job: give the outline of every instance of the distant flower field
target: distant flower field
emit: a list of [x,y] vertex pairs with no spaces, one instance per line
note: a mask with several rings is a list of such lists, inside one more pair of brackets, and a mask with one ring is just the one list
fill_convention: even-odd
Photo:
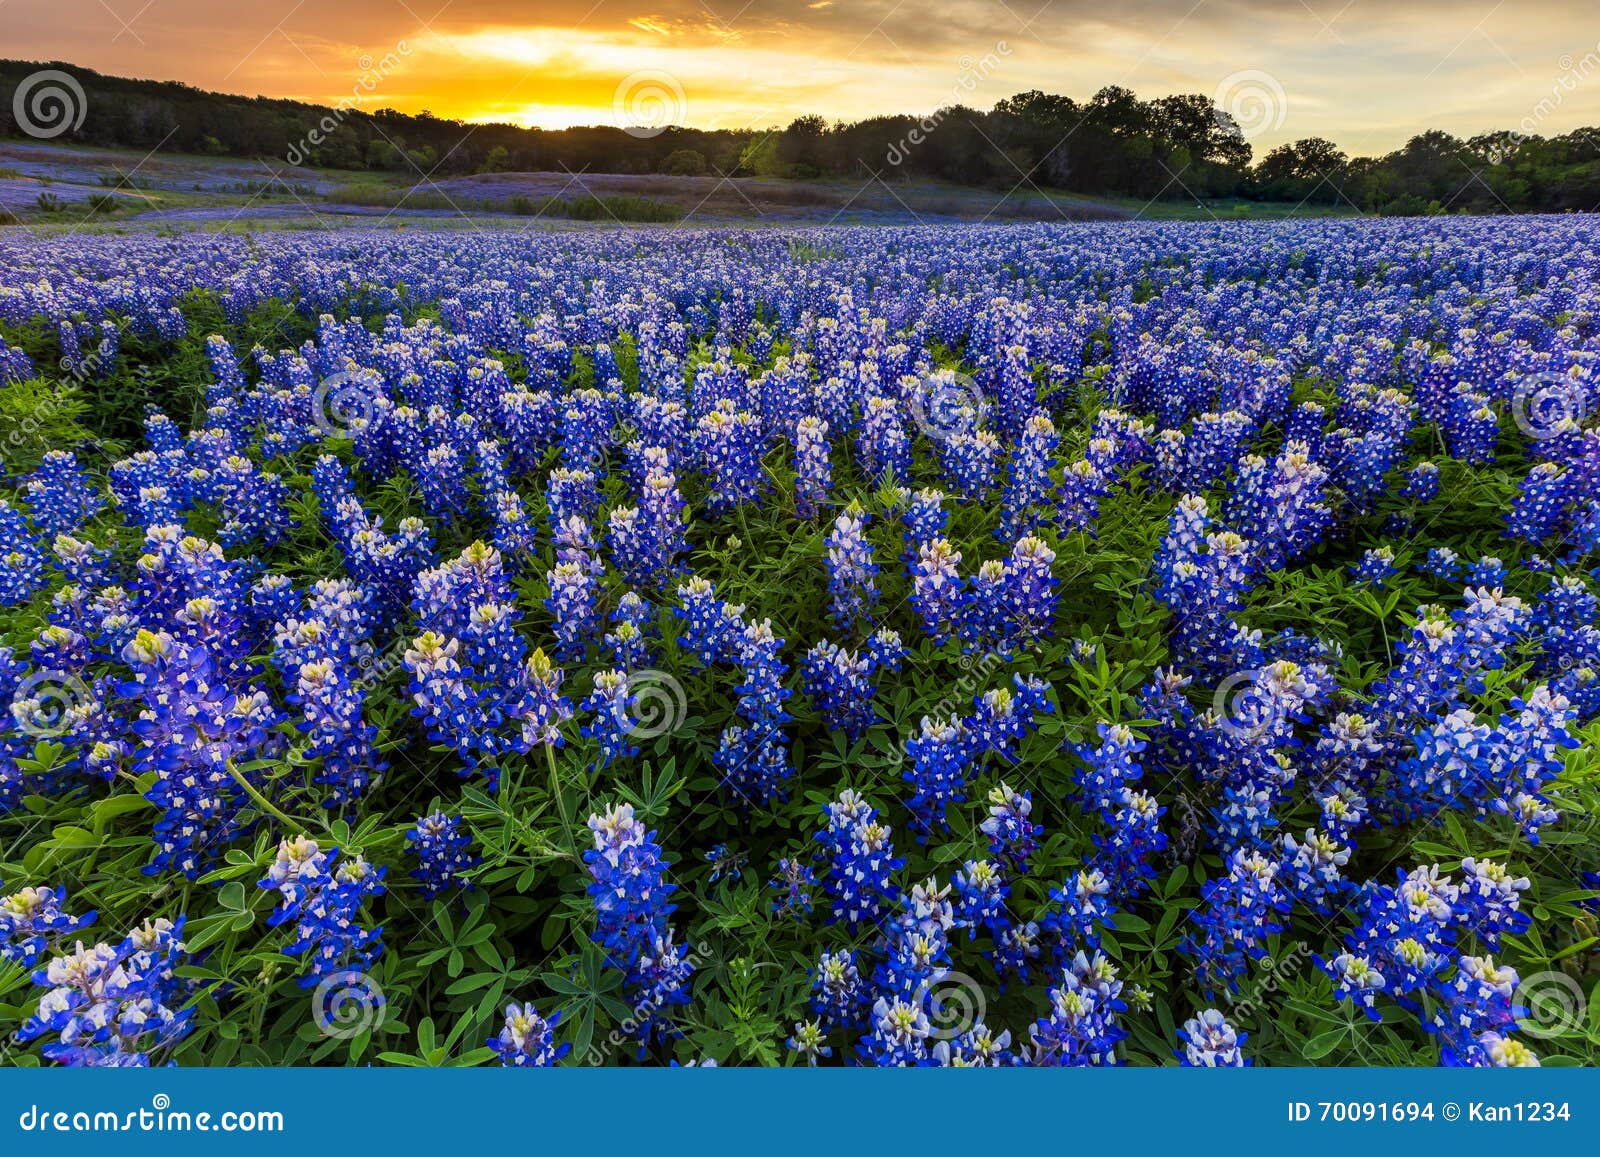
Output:
[[1520,1065],[1600,1062],[1600,594],[1600,223],[1567,218],[912,228],[3,237],[0,253],[0,1062],[28,1065]]

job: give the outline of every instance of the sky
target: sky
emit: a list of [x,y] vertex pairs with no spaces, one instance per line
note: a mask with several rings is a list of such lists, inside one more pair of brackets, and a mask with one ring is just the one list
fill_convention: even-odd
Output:
[[1600,6],[1593,0],[871,0],[258,0],[248,6],[205,0],[0,0],[0,57],[71,62],[114,75],[181,81],[212,90],[547,127],[593,124],[763,129],[807,112],[847,120],[880,113],[926,113],[955,101],[983,109],[1017,92],[1036,88],[1084,99],[1106,84],[1123,84],[1145,98],[1180,92],[1203,92],[1236,115],[1257,152],[1306,136],[1328,137],[1353,155],[1382,154],[1429,127],[1467,136],[1496,128],[1549,135],[1600,122]]

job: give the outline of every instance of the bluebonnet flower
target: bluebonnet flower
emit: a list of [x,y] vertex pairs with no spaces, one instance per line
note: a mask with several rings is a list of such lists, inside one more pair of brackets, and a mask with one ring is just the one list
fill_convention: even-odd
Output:
[[853,502],[837,519],[827,539],[827,563],[833,616],[840,630],[847,634],[853,633],[860,623],[869,620],[878,597],[875,579],[878,569],[873,559],[873,549],[863,534],[868,517],[859,504]]
[[788,916],[798,920],[810,915],[813,907],[812,889],[817,885],[813,868],[796,858],[787,857],[779,860],[777,875],[768,885],[778,893],[778,897],[773,903],[773,913],[781,917]]
[[629,693],[627,673],[619,670],[606,670],[595,673],[593,692],[580,706],[580,710],[592,714],[592,720],[579,728],[583,737],[596,740],[600,749],[589,769],[593,774],[604,769],[615,759],[636,756],[641,749],[631,740],[637,729],[634,714],[637,697]]
[[1031,535],[1038,524],[1038,510],[1045,502],[1048,492],[1050,463],[1059,438],[1048,416],[1040,411],[1028,417],[1008,464],[1005,487],[1003,491],[999,526],[996,533],[1004,541],[1014,541]]
[[1507,570],[1501,559],[1491,556],[1484,556],[1469,568],[1465,581],[1467,587],[1493,589],[1504,588],[1507,577]]
[[985,500],[994,483],[1001,446],[996,434],[986,430],[959,430],[940,442],[945,475],[965,501],[977,503]]
[[46,555],[22,514],[3,499],[0,499],[0,606],[9,606],[25,601],[45,585]]
[[946,828],[945,813],[949,805],[963,801],[967,782],[971,774],[973,746],[962,719],[938,720],[923,716],[920,735],[907,741],[906,746],[912,764],[901,775],[915,790],[907,805],[914,818],[914,828],[919,842],[926,842],[933,833]]
[[1239,849],[1229,856],[1227,874],[1207,881],[1202,890],[1202,906],[1191,914],[1192,931],[1179,947],[1195,961],[1196,977],[1202,989],[1209,993],[1235,991],[1248,961],[1266,954],[1265,938],[1282,930],[1281,918],[1289,909],[1291,899],[1278,880],[1279,864],[1258,853]]
[[1018,1063],[1018,1059],[1011,1050],[1011,1035],[1009,1031],[995,1032],[980,1021],[952,1039],[939,1041],[930,1051],[931,1063],[940,1067],[1005,1067]]
[[1097,953],[1092,959],[1080,951],[1062,971],[1059,985],[1049,989],[1050,1012],[1030,1027],[1033,1065],[1063,1067],[1116,1065],[1115,1046],[1127,1035],[1117,1016],[1128,1007],[1121,997],[1123,985],[1109,961]]
[[124,696],[141,701],[144,709],[132,728],[139,742],[132,758],[137,774],[154,772],[155,781],[145,794],[164,814],[152,829],[158,851],[145,873],[153,875],[171,868],[192,880],[250,827],[241,816],[251,804],[243,782],[255,774],[237,765],[271,756],[282,749],[281,739],[271,738],[279,718],[264,690],[250,689],[236,693],[218,675],[205,648],[178,644],[170,635],[141,630],[121,653],[133,676],[120,690]]
[[748,858],[746,854],[729,849],[726,844],[717,844],[705,853],[705,858],[710,866],[709,882],[714,883],[723,878],[735,881],[742,876],[742,867]]
[[792,693],[781,682],[788,669],[778,656],[784,641],[773,636],[770,621],[746,624],[737,640],[737,662],[744,678],[736,687],[738,698],[735,712],[746,722],[725,728],[713,762],[743,806],[764,805],[780,795],[793,770],[788,736],[783,727],[792,719],[784,705]]
[[869,1015],[870,1031],[858,1047],[866,1062],[876,1067],[917,1067],[928,1062],[927,1041],[934,1030],[921,1003],[896,996],[893,1000],[881,997],[876,1000]]
[[1350,568],[1350,573],[1359,584],[1383,587],[1388,579],[1399,573],[1394,564],[1394,551],[1388,547],[1380,547],[1366,550],[1360,562]]
[[895,632],[883,630],[875,633],[865,655],[826,641],[816,644],[805,656],[802,666],[804,689],[816,704],[830,730],[842,731],[849,742],[857,741],[875,721],[872,705],[878,679],[883,672],[898,673],[904,651]]
[[1460,561],[1455,551],[1448,547],[1434,547],[1429,550],[1424,560],[1419,566],[1419,570],[1431,576],[1448,582],[1456,580],[1461,566]]
[[[310,972],[299,981],[303,987],[315,987],[322,979],[345,973],[366,974],[383,952],[382,927],[363,928],[361,910],[368,900],[384,894],[386,868],[373,866],[359,855],[341,858],[338,848],[322,851],[317,841],[304,837],[281,840],[274,863],[258,887],[279,893],[280,901],[268,921],[269,928],[292,922],[296,932],[294,941],[282,951],[286,955],[306,958]],[[381,994],[371,993],[371,1000],[381,1001]]]
[[93,924],[97,914],[92,911],[77,917],[64,910],[65,890],[47,886],[24,888],[0,899],[0,958],[30,969],[46,951],[56,949],[68,937]]
[[651,667],[655,659],[653,643],[660,635],[655,625],[655,608],[635,592],[629,591],[624,594],[608,619],[618,625],[604,636],[603,641],[617,668],[627,672]]
[[51,450],[44,454],[36,471],[24,481],[22,493],[32,523],[43,539],[76,532],[101,509],[102,501],[92,482],[71,451]]
[[943,644],[958,630],[963,619],[966,597],[964,593],[965,581],[958,571],[962,556],[945,538],[935,538],[921,546],[914,570],[912,604],[922,618],[925,630],[936,644]]
[[1240,1045],[1247,1039],[1246,1034],[1238,1033],[1227,1021],[1222,1013],[1214,1008],[1208,1008],[1186,1021],[1178,1033],[1184,1047],[1175,1053],[1184,1067],[1246,1067],[1252,1062],[1243,1055]]
[[715,515],[759,499],[763,486],[761,423],[758,418],[746,411],[736,410],[728,403],[700,417],[693,439],[702,467],[712,484],[707,497],[707,509]]
[[853,1027],[862,1022],[868,992],[860,976],[855,952],[851,949],[835,953],[823,951],[813,977],[811,1007],[826,1028]]
[[787,1040],[786,1045],[789,1049],[796,1052],[808,1065],[815,1066],[819,1059],[831,1057],[833,1049],[825,1043],[826,1033],[818,1020],[795,1022],[793,1033]]
[[1563,529],[1567,506],[1571,497],[1573,479],[1555,463],[1545,462],[1534,465],[1522,481],[1518,493],[1505,517],[1506,535],[1536,545],[1555,535]]
[[582,660],[589,640],[597,632],[598,618],[596,605],[597,589],[593,574],[579,562],[562,562],[546,574],[551,595],[544,602],[554,617],[557,657],[571,661]]
[[815,837],[826,848],[828,872],[824,887],[835,902],[828,922],[843,921],[849,925],[877,925],[897,903],[899,893],[891,877],[905,862],[895,857],[891,830],[879,821],[877,811],[854,792],[847,788],[836,801],[823,808],[828,827]]
[[945,494],[938,489],[925,488],[912,492],[906,492],[903,518],[905,548],[902,558],[913,570],[924,548],[944,536],[949,517],[943,506]]
[[677,592],[682,605],[674,609],[676,616],[686,622],[678,641],[681,648],[692,653],[702,667],[731,660],[736,656],[744,629],[741,617],[744,607],[730,604],[716,597],[714,586],[708,580],[695,576],[679,586]]
[[434,812],[417,820],[414,826],[406,832],[406,841],[409,849],[418,856],[419,866],[410,873],[411,877],[419,881],[424,899],[431,900],[453,891],[471,891],[472,883],[464,875],[480,863],[480,859],[471,853],[471,836],[459,830],[461,816],[448,816],[442,812]]
[[587,823],[594,837],[594,847],[583,854],[592,880],[587,891],[596,911],[597,927],[592,938],[606,949],[608,963],[624,972],[640,1022],[637,1032],[642,1041],[667,1030],[658,1017],[667,1006],[687,1003],[692,967],[673,943],[669,919],[676,906],[668,900],[675,886],[665,880],[666,863],[653,834],[636,818],[631,805],[620,804],[601,815],[591,815]]
[[1433,462],[1423,461],[1413,466],[1407,474],[1405,482],[1400,492],[1400,498],[1424,505],[1433,501],[1439,490],[1439,469]]
[[796,425],[794,437],[794,459],[796,512],[802,519],[815,517],[827,501],[831,482],[829,424],[816,416],[802,418]]
[[857,458],[862,475],[868,482],[876,483],[890,477],[901,479],[909,478],[911,458],[910,442],[899,414],[899,403],[891,397],[874,396],[867,399],[862,411],[862,420],[857,432]]
[[1015,873],[1026,874],[1029,869],[1028,859],[1038,848],[1043,827],[1031,820],[1031,793],[1015,791],[1003,782],[988,793],[989,815],[980,825],[980,829],[989,839],[990,853],[1001,858]]
[[562,1016],[558,1011],[547,1018],[541,1017],[530,1003],[520,1005],[514,1002],[506,1006],[502,1030],[486,1042],[499,1058],[502,1067],[551,1067],[571,1050],[570,1044],[555,1044],[554,1032]]
[[176,977],[176,969],[190,962],[182,938],[183,918],[175,922],[162,918],[146,921],[115,946],[101,943],[55,957],[45,967],[33,973],[34,983],[51,990],[38,1000],[36,1011],[17,1030],[17,1039],[24,1042],[54,1036],[41,1050],[46,1058],[70,1067],[147,1067],[161,1062],[192,1030],[193,1009],[185,1008],[193,983]]

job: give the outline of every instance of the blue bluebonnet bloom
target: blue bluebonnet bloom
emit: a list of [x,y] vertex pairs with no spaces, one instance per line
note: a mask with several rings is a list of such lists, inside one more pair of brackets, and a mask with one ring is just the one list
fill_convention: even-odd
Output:
[[1439,469],[1433,462],[1424,461],[1418,463],[1409,470],[1400,493],[1401,498],[1421,504],[1426,504],[1433,501],[1439,491]]
[[793,772],[789,738],[784,728],[791,718],[784,705],[792,693],[782,684],[789,667],[778,657],[784,641],[774,636],[769,621],[747,624],[735,642],[742,679],[735,688],[738,695],[736,713],[745,722],[725,728],[713,762],[742,806],[764,805],[783,793],[783,786]]
[[486,1042],[498,1057],[503,1067],[551,1067],[571,1050],[568,1043],[556,1045],[553,1032],[562,1018],[559,1011],[546,1018],[540,1016],[531,1003],[520,1005],[514,1002],[506,1006],[502,1030]]
[[685,623],[679,639],[679,647],[691,652],[701,667],[732,660],[738,652],[744,628],[741,617],[744,607],[729,604],[717,597],[712,583],[697,576],[678,586],[677,591],[681,604],[673,613]]
[[16,1033],[21,1042],[53,1036],[40,1050],[46,1058],[70,1067],[146,1067],[164,1062],[174,1047],[192,1031],[193,1008],[184,1008],[194,984],[177,977],[175,969],[191,963],[182,938],[183,918],[175,922],[162,918],[146,921],[115,946],[101,942],[87,949],[79,942],[74,951],[57,956],[31,976],[35,984],[49,989]]
[[949,435],[940,445],[946,477],[966,502],[981,502],[986,498],[993,485],[1001,449],[999,440],[993,432],[986,430],[959,430]]
[[[281,841],[274,863],[258,887],[278,893],[279,903],[268,920],[269,928],[293,922],[296,936],[283,954],[306,959],[309,971],[300,981],[302,987],[314,987],[323,979],[344,973],[366,975],[383,951],[382,927],[362,928],[362,910],[368,900],[384,894],[386,868],[373,866],[359,855],[341,858],[338,848],[322,851],[317,841],[302,836]],[[381,1001],[381,995],[373,993],[372,1000]]]
[[812,891],[816,885],[814,870],[798,858],[787,857],[779,860],[777,874],[768,885],[778,894],[773,903],[773,913],[781,917],[788,916],[798,921],[811,914],[813,905]]
[[863,534],[868,517],[859,504],[853,503],[836,520],[825,544],[833,616],[840,631],[848,635],[854,633],[860,624],[868,620],[878,598],[875,580],[878,568],[873,559],[873,549]]
[[1116,1065],[1115,1046],[1127,1035],[1117,1016],[1127,1008],[1122,998],[1123,985],[1110,962],[1098,953],[1092,959],[1080,951],[1062,971],[1059,984],[1049,990],[1050,1012],[1030,1026],[1031,1060],[1035,1065],[1068,1067]]
[[1365,550],[1360,562],[1350,567],[1350,572],[1357,583],[1383,588],[1387,579],[1400,572],[1394,565],[1394,551],[1389,546]]
[[852,744],[862,736],[875,720],[872,703],[881,675],[898,673],[905,651],[895,632],[884,629],[875,633],[863,654],[827,641],[819,642],[806,654],[802,666],[804,689],[816,704],[830,730],[842,731]]
[[1203,990],[1210,993],[1235,991],[1248,961],[1264,955],[1266,938],[1282,930],[1282,915],[1289,910],[1290,898],[1277,878],[1280,866],[1260,854],[1241,850],[1234,851],[1227,862],[1228,874],[1207,881],[1202,890],[1203,905],[1191,914],[1192,930],[1179,947],[1195,961],[1196,978]]
[[912,604],[922,618],[925,630],[936,644],[942,644],[954,635],[962,623],[967,599],[964,592],[965,582],[959,571],[962,556],[945,538],[935,538],[919,547],[919,555],[914,565]]
[[121,653],[133,676],[120,693],[141,702],[144,710],[132,729],[139,742],[131,760],[138,773],[154,772],[155,780],[145,796],[164,812],[152,829],[158,851],[145,872],[152,874],[172,869],[192,880],[250,827],[242,818],[250,800],[243,783],[254,774],[240,765],[281,749],[281,740],[270,736],[279,718],[264,690],[252,688],[235,693],[219,676],[205,648],[178,643],[170,635],[141,630]]
[[1175,1053],[1184,1067],[1246,1067],[1252,1062],[1244,1056],[1240,1046],[1248,1035],[1236,1031],[1227,1021],[1222,1013],[1214,1008],[1207,1008],[1188,1020],[1178,1032],[1183,1047]]
[[827,500],[831,483],[830,446],[828,439],[829,429],[828,423],[813,415],[800,419],[795,428],[794,441],[795,501],[797,514],[803,518],[814,518]]
[[859,973],[854,950],[846,950],[835,953],[824,951],[814,972],[811,1006],[826,1027],[853,1027],[862,1022],[868,991]]
[[481,861],[471,851],[471,836],[459,830],[461,817],[434,812],[417,820],[415,825],[405,833],[408,849],[418,857],[418,867],[409,874],[420,882],[423,898],[430,900],[457,890],[470,892],[473,883],[464,876]]
[[879,821],[877,810],[848,788],[832,803],[823,808],[827,827],[815,837],[825,848],[828,872],[824,886],[835,902],[828,922],[843,921],[851,926],[877,924],[896,903],[899,893],[891,877],[905,862],[895,857],[891,830]]
[[1037,412],[1028,417],[1008,464],[1002,500],[1000,522],[996,534],[1004,541],[1013,541],[1031,535],[1037,526],[1041,508],[1048,494],[1051,459],[1059,438],[1047,414]]
[[989,815],[980,825],[980,830],[989,838],[991,854],[1002,858],[1012,871],[1025,875],[1029,869],[1029,858],[1038,848],[1043,828],[1031,819],[1032,803],[1029,791],[1016,792],[1003,782],[988,793]]
[[68,937],[93,924],[97,914],[92,911],[77,917],[64,910],[65,892],[61,889],[45,886],[23,888],[0,899],[0,958],[30,969],[47,951],[55,949]]
[[795,1022],[793,1033],[787,1040],[786,1045],[790,1050],[794,1051],[809,1065],[814,1066],[819,1059],[831,1057],[833,1049],[825,1043],[826,1033],[818,1020]]
[[594,847],[583,854],[592,881],[587,888],[598,920],[593,939],[606,949],[608,963],[624,972],[625,981],[633,995],[639,1035],[643,1041],[667,1028],[659,1019],[666,1008],[687,1002],[692,966],[673,943],[669,919],[675,907],[668,898],[676,886],[665,880],[666,863],[653,834],[636,818],[631,805],[621,803],[602,815],[591,815],[587,823],[594,837]]

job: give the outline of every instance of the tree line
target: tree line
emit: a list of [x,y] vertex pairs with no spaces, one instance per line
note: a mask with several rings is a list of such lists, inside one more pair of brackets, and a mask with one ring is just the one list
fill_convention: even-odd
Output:
[[808,115],[771,130],[705,130],[671,126],[649,135],[608,126],[547,130],[503,124],[470,124],[435,116],[206,92],[185,84],[110,77],[66,63],[0,61],[0,135],[25,136],[12,107],[17,86],[44,68],[68,73],[82,89],[81,121],[52,139],[69,143],[272,160],[339,170],[456,175],[487,172],[557,170],[806,179],[878,175],[887,180],[935,179],[966,185],[1012,187],[1025,180],[1047,190],[1168,200],[1229,198],[1344,205],[1366,212],[1396,213],[1590,210],[1600,205],[1600,129],[1547,137],[1500,131],[1463,139],[1435,129],[1382,157],[1349,157],[1331,142],[1315,137],[1274,148],[1257,161],[1241,127],[1203,94],[1143,99],[1120,85],[1103,88],[1087,101],[1032,90],[1001,101],[987,112],[955,104],[926,116],[882,115],[845,123]]

